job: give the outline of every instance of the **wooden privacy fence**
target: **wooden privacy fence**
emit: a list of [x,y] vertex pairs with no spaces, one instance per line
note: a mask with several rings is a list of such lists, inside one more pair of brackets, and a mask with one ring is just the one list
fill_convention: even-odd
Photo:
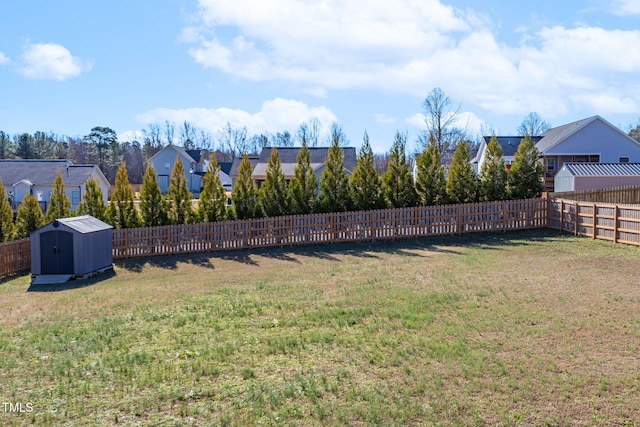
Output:
[[640,205],[624,205],[597,203],[560,199],[548,199],[548,227],[561,230],[579,235],[621,243],[640,246]]
[[25,271],[27,271],[31,268],[30,247],[30,242],[29,238],[8,242],[0,244],[0,278]]
[[640,204],[640,186],[626,186],[624,187],[618,187],[601,189],[573,191],[567,192],[554,192],[549,194],[549,198],[554,199],[564,199],[580,201],[603,203],[628,204]]
[[115,259],[146,256],[300,245],[369,241],[493,231],[517,230],[547,227],[547,203],[545,199],[524,200],[381,210],[306,215],[169,226],[113,230],[113,255]]

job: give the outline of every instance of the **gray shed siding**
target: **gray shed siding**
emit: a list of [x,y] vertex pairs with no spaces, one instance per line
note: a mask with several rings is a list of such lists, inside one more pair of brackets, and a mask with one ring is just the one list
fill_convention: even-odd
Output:
[[40,236],[44,233],[51,231],[60,231],[72,234],[73,242],[73,274],[77,276],[87,275],[111,266],[113,264],[112,247],[112,228],[107,228],[91,232],[80,232],[76,229],[72,228],[59,221],[55,221],[33,232],[30,239],[31,247],[31,269],[32,275],[37,276],[42,274],[41,243]]

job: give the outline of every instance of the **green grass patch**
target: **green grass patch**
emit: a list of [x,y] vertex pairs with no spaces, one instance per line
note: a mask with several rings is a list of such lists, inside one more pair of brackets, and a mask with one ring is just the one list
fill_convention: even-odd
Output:
[[117,262],[114,276],[75,282],[59,288],[29,288],[27,276],[16,278],[0,285],[0,377],[2,402],[30,404],[31,412],[0,411],[1,425],[234,425],[422,425],[445,426],[490,425],[634,425],[640,412],[640,380],[637,351],[640,340],[640,290],[636,282],[640,249],[545,231],[515,233],[231,253]]

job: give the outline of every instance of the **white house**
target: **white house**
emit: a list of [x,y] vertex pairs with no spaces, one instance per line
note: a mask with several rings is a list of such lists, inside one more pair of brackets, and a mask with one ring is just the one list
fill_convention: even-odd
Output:
[[12,205],[15,210],[27,194],[33,194],[37,199],[44,212],[47,208],[58,171],[61,172],[67,196],[71,202],[71,209],[75,210],[84,196],[86,182],[92,177],[97,180],[101,188],[105,202],[108,200],[109,182],[97,165],[74,165],[70,160],[0,160],[0,178]]

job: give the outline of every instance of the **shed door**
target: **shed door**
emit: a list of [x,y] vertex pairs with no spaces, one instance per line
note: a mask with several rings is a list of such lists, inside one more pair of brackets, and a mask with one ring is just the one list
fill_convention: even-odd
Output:
[[40,238],[41,274],[74,274],[73,251],[73,233],[55,230],[41,233]]

